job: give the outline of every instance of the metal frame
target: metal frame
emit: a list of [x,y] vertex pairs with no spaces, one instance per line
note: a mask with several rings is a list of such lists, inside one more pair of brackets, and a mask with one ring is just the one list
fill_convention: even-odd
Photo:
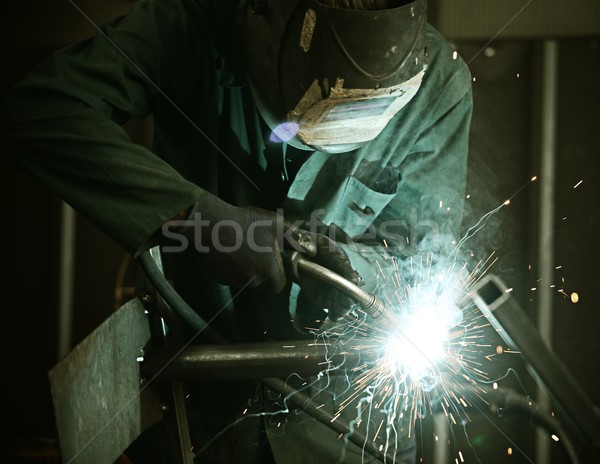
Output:
[[[206,381],[221,379],[258,379],[268,388],[284,396],[289,404],[300,409],[336,432],[344,435],[352,442],[380,461],[404,464],[401,460],[377,446],[362,433],[350,427],[348,423],[329,414],[309,397],[281,379],[293,373],[304,375],[315,375],[323,371],[323,362],[356,364],[366,358],[359,355],[357,350],[349,354],[329,356],[326,345],[304,340],[277,342],[201,345],[190,345],[182,348],[182,340],[166,331],[165,319],[172,320],[173,313],[156,292],[143,297],[149,315],[153,344],[144,354],[144,360],[140,365],[142,376],[161,383],[161,398],[164,405],[163,412],[170,423],[169,429],[175,432],[172,438],[173,455],[170,462],[174,464],[193,464],[193,459],[184,398],[184,382]],[[342,372],[334,369],[332,373]]]
[[[305,340],[289,341],[284,342],[229,344],[216,332],[208,332],[216,342],[215,346],[198,345],[181,347],[181,339],[175,350],[168,344],[164,321],[159,311],[150,311],[157,315],[151,325],[154,340],[159,341],[145,358],[141,368],[146,375],[171,385],[171,403],[174,408],[174,428],[177,432],[179,456],[175,462],[190,463],[189,433],[182,395],[181,382],[230,378],[259,378],[265,386],[283,395],[289,403],[299,408],[335,431],[343,435],[370,454],[383,462],[401,462],[393,456],[385,453],[358,431],[351,429],[348,424],[324,411],[308,397],[281,379],[291,374],[314,375],[323,371],[322,364],[326,362],[358,364],[365,361],[360,356],[360,350],[346,350],[344,355],[330,358],[327,345]],[[544,386],[562,409],[570,425],[594,453],[600,454],[600,419],[593,404],[572,378],[567,370],[546,346],[535,328],[512,299],[500,279],[490,274],[479,280],[471,291],[470,298],[505,341],[512,347],[526,353],[528,367],[540,386]],[[167,299],[156,298],[163,313],[171,319],[178,315],[190,320],[194,327],[204,330],[209,326],[200,317],[194,318],[193,312],[163,278],[159,255],[152,261],[147,259],[141,263],[150,279],[165,291],[159,295]],[[566,439],[567,450],[575,463],[577,457],[571,448],[570,440]],[[175,314],[174,308],[182,306]]]
[[600,459],[600,419],[599,410],[578,384],[564,365],[549,348],[535,326],[523,311],[500,279],[492,273],[483,277],[471,290],[471,298],[476,305],[503,339],[512,349],[522,353],[529,371],[537,382],[552,399],[572,430],[579,438],[583,446],[587,446],[596,459]]

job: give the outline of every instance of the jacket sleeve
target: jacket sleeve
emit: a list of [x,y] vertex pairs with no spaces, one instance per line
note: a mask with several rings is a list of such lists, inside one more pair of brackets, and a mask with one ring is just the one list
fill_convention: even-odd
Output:
[[[56,191],[58,195],[110,236],[127,251],[135,255],[143,250],[149,238],[163,223],[196,201],[204,191],[186,179],[166,162],[147,149],[132,142],[121,126],[131,116],[141,117],[150,114],[161,100],[167,99],[173,106],[184,100],[200,77],[198,69],[208,52],[202,42],[199,24],[191,22],[189,8],[193,2],[141,0],[135,4],[129,14],[101,26],[93,38],[55,52],[41,63],[5,96],[1,112],[3,142],[7,147],[6,153],[32,175]],[[173,79],[173,74],[182,76],[179,80]]]

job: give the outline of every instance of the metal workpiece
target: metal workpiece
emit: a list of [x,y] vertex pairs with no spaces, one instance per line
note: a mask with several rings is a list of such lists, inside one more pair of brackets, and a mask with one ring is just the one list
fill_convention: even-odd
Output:
[[513,349],[520,352],[524,358],[527,368],[538,384],[544,388],[574,432],[600,456],[600,417],[597,407],[578,384],[561,361],[544,342],[534,324],[511,295],[504,284],[497,276],[487,275],[478,282],[471,291],[472,300],[507,344]]
[[159,403],[159,399],[154,390],[141,388],[140,364],[137,360],[140,352],[150,341],[150,330],[144,308],[138,299],[133,299],[114,312],[52,368],[48,373],[62,461],[69,464],[114,463],[122,452],[147,428],[162,418]]
[[209,345],[191,345],[184,348],[154,347],[148,350],[141,368],[144,376],[161,381],[197,381],[221,379],[254,379],[272,377],[284,378],[290,375],[311,376],[327,371],[329,376],[344,373],[349,369],[376,360],[375,354],[362,351],[359,342],[345,344],[343,350],[333,346],[333,342],[326,343],[309,340],[297,340],[295,341],[279,341]]
[[340,434],[382,462],[404,463],[393,455],[388,450],[382,449],[356,429],[352,429],[349,424],[340,418],[336,418],[309,397],[286,382],[282,379],[294,373],[304,376],[311,376],[326,370],[328,375],[344,374],[353,367],[366,364],[376,359],[376,353],[366,354],[362,353],[361,344],[345,344],[343,351],[334,350],[331,343],[317,342],[310,340],[287,341],[209,345],[192,345],[176,351],[163,347],[152,348],[146,353],[145,360],[141,365],[142,373],[153,380],[170,382],[189,381],[206,381],[220,379],[260,379],[265,386],[285,397],[288,403],[302,410],[315,419]]
[[391,450],[376,444],[375,440],[370,439],[366,436],[356,427],[352,427],[346,422],[340,418],[336,418],[323,409],[321,405],[317,404],[309,397],[282,380],[278,378],[266,378],[261,380],[266,386],[279,393],[285,396],[288,402],[298,408],[301,409],[312,417],[336,432],[347,437],[350,441],[378,460],[383,463],[409,464],[395,456]]
[[[266,386],[284,396],[290,402],[318,421],[341,434],[364,451],[382,462],[402,462],[351,427],[340,418],[336,418],[322,409],[301,391],[297,390],[279,377],[285,377],[291,373],[303,373],[309,375],[327,370],[329,375],[340,373],[366,359],[363,350],[345,345],[343,351],[329,351],[330,345],[309,340],[298,342],[280,341],[272,343],[267,342],[231,345],[194,311],[169,284],[149,252],[145,252],[138,260],[150,281],[169,306],[185,321],[198,331],[206,334],[215,345],[196,345],[179,348],[167,346],[156,346],[146,351],[143,363],[139,363],[141,372],[149,381],[158,380],[172,382],[190,380],[246,378],[261,379]],[[383,304],[377,305],[377,301],[357,287],[344,284],[345,279],[334,279],[337,284],[356,292],[357,298],[371,297],[364,301],[367,308],[375,308],[372,313],[377,314],[377,308],[384,308]],[[177,430],[181,438],[179,445],[186,442],[188,434],[186,430]]]

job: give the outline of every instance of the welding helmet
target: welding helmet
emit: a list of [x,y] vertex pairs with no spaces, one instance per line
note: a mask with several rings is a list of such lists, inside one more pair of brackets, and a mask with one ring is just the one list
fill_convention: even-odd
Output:
[[313,149],[334,153],[350,151],[375,138],[395,114],[410,101],[420,86],[427,64],[425,41],[427,0],[391,0],[391,7],[386,9],[356,9],[328,6],[326,0],[250,0],[244,27],[248,80],[259,111],[276,136],[281,140],[303,149]]

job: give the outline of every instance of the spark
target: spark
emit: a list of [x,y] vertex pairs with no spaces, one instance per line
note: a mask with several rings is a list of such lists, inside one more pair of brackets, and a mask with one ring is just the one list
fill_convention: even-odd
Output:
[[[432,413],[434,408],[441,406],[451,424],[463,424],[471,420],[467,410],[471,405],[464,396],[465,381],[474,394],[481,396],[476,382],[490,380],[481,363],[487,351],[492,354],[496,347],[484,342],[484,330],[489,324],[471,301],[468,290],[498,261],[494,252],[469,270],[467,263],[449,262],[437,262],[432,255],[414,256],[404,263],[390,254],[376,264],[380,286],[375,293],[382,299],[397,318],[392,327],[383,327],[359,311],[353,314],[351,322],[325,322],[315,334],[316,340],[328,340],[331,355],[348,350],[344,344],[349,338],[360,342],[353,347],[363,353],[375,353],[373,362],[363,363],[348,370],[346,393],[334,412],[334,420],[351,417],[351,429],[367,428],[368,439],[374,442],[380,440],[387,451],[400,445],[400,434],[414,435],[417,421]],[[327,374],[319,380],[329,382]],[[369,426],[377,416],[377,425]]]
[[[347,383],[334,412],[334,419],[349,418],[351,432],[360,428],[369,441],[381,441],[386,452],[401,445],[400,434],[414,435],[416,422],[436,410],[442,409],[450,424],[465,426],[470,420],[471,403],[465,396],[466,392],[487,404],[485,384],[494,384],[494,390],[499,386],[487,371],[487,363],[496,357],[514,353],[486,340],[486,329],[491,326],[471,300],[470,290],[499,260],[494,251],[482,260],[473,262],[475,254],[462,250],[463,245],[486,225],[491,216],[510,204],[517,194],[538,177],[534,175],[510,197],[480,218],[462,237],[448,256],[441,257],[432,253],[424,253],[406,258],[396,258],[391,251],[374,262],[379,286],[375,292],[397,319],[391,326],[383,327],[359,310],[351,314],[352,320],[335,323],[328,321],[313,331],[315,339],[331,341],[331,356],[344,350],[343,341],[349,339],[361,341],[353,348],[363,353],[374,353],[373,362],[363,362],[348,369],[345,379]],[[330,382],[327,372],[320,381]],[[327,386],[318,386],[324,392]],[[440,199],[439,208],[445,207]]]
[[[306,327],[315,337],[315,343],[327,346],[327,357],[318,376],[302,383],[303,388],[316,392],[313,396],[319,409],[334,404],[333,410],[329,412],[332,422],[345,421],[350,427],[349,435],[360,430],[367,441],[386,454],[402,449],[404,437],[414,435],[419,420],[436,411],[443,412],[449,424],[466,426],[471,420],[471,413],[475,400],[490,404],[491,400],[485,399],[489,386],[498,391],[498,380],[488,371],[489,363],[508,355],[517,353],[487,340],[488,321],[471,300],[470,289],[499,261],[494,251],[479,261],[472,251],[462,250],[463,245],[486,225],[491,216],[510,204],[517,194],[538,177],[534,176],[506,200],[484,215],[462,237],[447,256],[440,256],[431,252],[423,252],[408,258],[396,257],[384,241],[386,251],[373,263],[378,287],[374,292],[383,302],[392,315],[390,324],[384,326],[358,308],[341,321],[315,321]],[[362,355],[356,365],[336,365],[331,361],[334,356],[340,356],[353,350]],[[460,462],[464,462],[463,453],[457,450]],[[513,449],[521,450],[511,442],[510,455]],[[278,413],[287,413],[286,404]],[[439,200],[439,208],[444,208],[444,202]]]

